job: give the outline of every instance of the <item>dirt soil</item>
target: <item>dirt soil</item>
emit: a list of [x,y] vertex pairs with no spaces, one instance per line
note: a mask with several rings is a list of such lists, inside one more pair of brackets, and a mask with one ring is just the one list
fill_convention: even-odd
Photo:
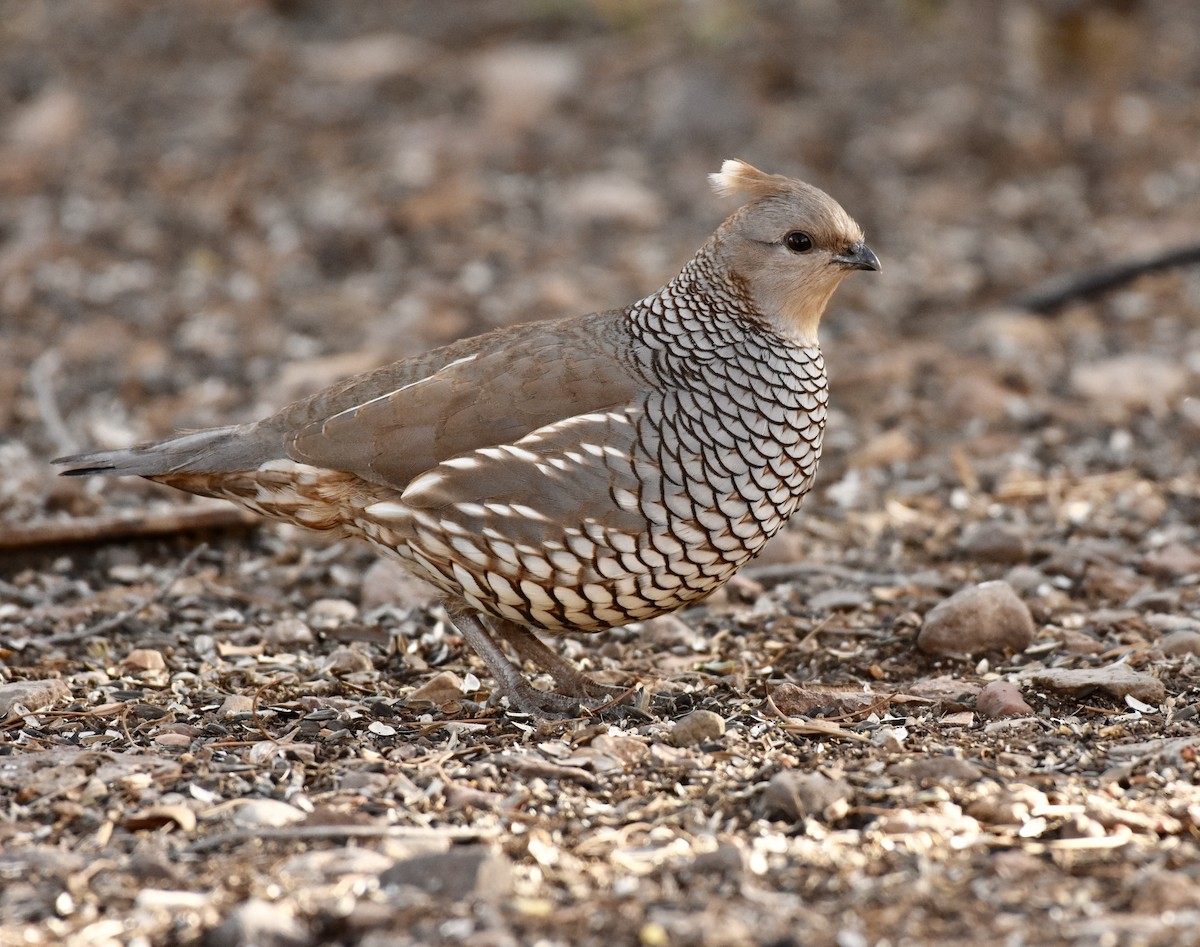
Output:
[[[0,0],[0,944],[543,945],[1200,944],[1200,270],[1186,250],[1200,242],[1200,6],[1190,0],[1064,2],[533,0],[511,3],[343,0]],[[341,376],[495,326],[622,305],[663,285],[731,208],[709,192],[704,176],[734,155],[824,186],[863,224],[885,270],[852,277],[838,294],[822,328],[833,405],[818,486],[790,527],[724,592],[679,616],[554,645],[600,679],[643,688],[637,709],[549,724],[508,712],[425,588],[361,547],[262,523],[144,482],[55,479],[49,457],[260,416]],[[1042,293],[1048,282],[1184,248],[1184,259],[1092,292]]]

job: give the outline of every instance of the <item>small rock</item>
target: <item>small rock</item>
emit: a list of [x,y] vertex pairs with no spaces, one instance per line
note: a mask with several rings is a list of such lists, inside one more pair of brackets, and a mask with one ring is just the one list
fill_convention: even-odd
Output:
[[1092,401],[1106,421],[1121,422],[1139,410],[1147,409],[1157,415],[1165,414],[1185,392],[1189,373],[1181,360],[1156,357],[1146,354],[1132,353],[1075,366],[1070,373],[1070,385],[1079,394]]
[[577,225],[600,223],[620,223],[634,226],[649,227],[662,220],[667,211],[657,194],[641,183],[617,174],[593,174],[568,182],[557,205],[560,213]]
[[167,748],[185,748],[190,746],[193,741],[193,737],[183,733],[171,732],[162,732],[157,734],[153,737],[153,741],[156,745]]
[[596,752],[611,758],[625,765],[632,765],[640,762],[649,756],[650,750],[646,743],[635,737],[619,734],[600,734],[591,741],[590,748]]
[[228,718],[253,712],[254,704],[254,699],[250,696],[239,694],[231,694],[226,697],[218,711],[218,716],[222,718]]
[[979,561],[1016,564],[1026,561],[1030,555],[1031,547],[1026,531],[1014,525],[994,520],[969,524],[963,532],[959,545],[964,554],[973,559]]
[[301,822],[306,818],[306,814],[298,808],[279,800],[262,798],[242,801],[235,810],[232,819],[238,825],[253,827],[280,827]]
[[918,647],[924,652],[939,655],[979,655],[990,652],[1021,652],[1033,641],[1034,625],[1029,609],[1008,584],[1001,581],[991,581],[961,590],[931,609],[927,614],[917,640]]
[[1142,571],[1155,576],[1171,579],[1186,575],[1200,573],[1200,552],[1179,543],[1171,543],[1148,554],[1142,560]]
[[309,933],[291,913],[281,905],[256,898],[252,898],[233,908],[225,920],[209,934],[207,944],[211,947],[303,947],[311,942]]
[[398,862],[378,876],[382,887],[401,886],[415,888],[446,901],[459,901],[472,895],[492,900],[507,899],[512,887],[512,869],[509,860],[502,854],[482,845],[453,847],[445,852],[420,855]]
[[949,416],[967,419],[998,421],[1007,417],[1015,404],[1019,403],[1019,397],[1010,389],[993,379],[981,374],[968,373],[956,377],[949,381],[942,401]]
[[1156,704],[1165,698],[1166,690],[1163,684],[1151,674],[1137,671],[1121,663],[1099,668],[1034,670],[1023,676],[1037,686],[1070,693],[1076,693],[1100,689],[1120,699],[1128,695],[1140,700]]
[[409,702],[418,702],[422,701],[437,704],[442,704],[461,699],[464,695],[463,682],[457,675],[449,671],[444,671],[439,673],[412,692],[409,696]]
[[699,634],[675,614],[666,614],[643,622],[640,640],[657,649],[666,650],[676,647],[691,649],[701,640]]
[[877,435],[853,453],[850,459],[850,466],[859,468],[874,467],[888,467],[895,464],[911,460],[916,456],[917,446],[902,430],[893,429]]
[[759,801],[759,808],[764,816],[770,818],[783,818],[795,821],[811,816],[829,819],[837,818],[839,809],[844,810],[853,790],[845,781],[832,779],[820,773],[801,773],[791,770],[783,770],[775,775],[768,783]]
[[161,671],[166,670],[166,662],[161,652],[150,649],[135,649],[129,653],[122,662],[122,667],[135,673]]
[[308,619],[312,626],[324,629],[333,628],[342,624],[357,621],[359,614],[359,609],[353,603],[344,599],[324,598],[313,602],[307,610]]
[[475,76],[483,103],[483,110],[489,124],[501,133],[519,133],[533,128],[545,119],[562,99],[578,85],[583,76],[582,63],[569,48],[547,44],[516,43],[496,48],[476,58]]
[[1024,699],[1018,686],[1008,681],[998,680],[989,683],[981,691],[976,700],[976,710],[985,717],[994,718],[1010,716],[1023,716],[1033,712],[1031,707]]
[[1190,631],[1200,633],[1200,620],[1188,616],[1178,615],[1154,614],[1145,616],[1145,620],[1148,625],[1162,633],[1167,633],[1177,631]]
[[888,773],[895,778],[920,785],[941,785],[947,783],[975,783],[983,777],[983,771],[973,763],[951,756],[932,756],[901,761],[887,768]]
[[1165,655],[1174,656],[1191,655],[1200,656],[1200,633],[1192,631],[1173,631],[1162,638],[1159,647]]
[[809,597],[806,602],[807,608],[813,611],[827,611],[854,610],[862,607],[871,602],[872,596],[868,590],[861,588],[835,588],[819,592]]
[[977,697],[982,687],[977,683],[950,676],[943,675],[934,677],[924,678],[913,681],[905,691],[915,696],[949,704],[965,704]]
[[708,710],[696,710],[675,722],[671,732],[671,742],[678,747],[692,746],[719,739],[725,732],[725,721],[719,714]]
[[966,813],[982,822],[994,825],[1021,825],[1027,822],[1035,812],[1049,805],[1049,799],[1046,794],[1030,786],[1018,784],[1017,785],[1000,787],[996,790],[974,800],[966,808]]
[[1041,570],[1025,565],[1017,565],[1006,572],[1004,579],[1020,594],[1028,596],[1037,596],[1041,588],[1047,585],[1050,580]]
[[736,879],[742,876],[745,866],[742,852],[738,845],[725,841],[720,841],[715,849],[698,853],[694,858],[690,866],[692,872],[699,875],[706,875],[726,879]]
[[817,713],[851,713],[879,700],[879,695],[865,692],[859,688],[851,688],[814,684],[797,684],[785,681],[770,692],[771,701],[778,711],[786,716],[808,716]]
[[134,900],[134,910],[158,911],[175,913],[185,911],[199,912],[204,910],[213,900],[213,895],[207,892],[197,892],[143,887],[138,892]]
[[327,884],[349,875],[375,878],[394,864],[394,859],[370,849],[354,846],[347,846],[339,848],[315,850],[294,855],[272,870],[295,884],[312,885]]
[[415,38],[397,33],[376,33],[338,41],[311,43],[303,51],[303,64],[320,79],[349,83],[370,83],[400,75],[411,75],[417,72],[427,63],[428,53],[423,43]]
[[314,635],[308,624],[296,617],[282,619],[264,627],[262,631],[263,641],[267,645],[281,646],[311,644],[314,640]]
[[342,675],[372,671],[374,666],[369,656],[354,648],[343,646],[335,649],[329,654],[324,665],[326,671],[333,674]]
[[1200,907],[1200,889],[1195,878],[1188,871],[1174,871],[1150,867],[1137,883],[1130,907],[1136,913],[1158,916],[1170,911],[1195,913]]
[[85,109],[79,97],[65,89],[51,87],[40,93],[15,112],[7,128],[7,137],[19,148],[32,152],[48,152],[68,147],[85,130]]
[[1072,654],[1094,654],[1104,650],[1106,646],[1093,635],[1086,632],[1072,629],[1061,629],[1056,633],[1062,643],[1063,649]]
[[186,834],[194,831],[197,821],[195,813],[185,804],[161,804],[148,807],[131,814],[122,820],[123,827],[133,831],[142,830],[156,830],[173,824]]
[[18,681],[0,684],[0,717],[7,716],[12,709],[18,705],[30,711],[34,711],[50,706],[59,701],[70,697],[70,690],[61,679],[40,680]]
[[432,585],[414,576],[398,562],[391,559],[381,558],[372,563],[363,575],[360,592],[361,607],[365,613],[386,604],[407,608],[431,606],[440,600],[440,595]]

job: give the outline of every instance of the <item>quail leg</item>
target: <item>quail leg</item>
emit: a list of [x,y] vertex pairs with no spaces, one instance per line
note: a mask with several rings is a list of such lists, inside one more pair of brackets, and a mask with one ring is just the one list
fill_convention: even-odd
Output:
[[539,667],[550,674],[561,692],[572,697],[606,701],[626,693],[626,688],[607,685],[598,682],[580,671],[555,651],[544,643],[528,628],[511,621],[489,618],[488,622],[512,647],[521,658]]
[[509,660],[477,615],[447,609],[451,622],[484,662],[504,693],[516,709],[535,716],[552,719],[568,719],[579,715],[579,697],[539,690],[533,687],[518,667]]

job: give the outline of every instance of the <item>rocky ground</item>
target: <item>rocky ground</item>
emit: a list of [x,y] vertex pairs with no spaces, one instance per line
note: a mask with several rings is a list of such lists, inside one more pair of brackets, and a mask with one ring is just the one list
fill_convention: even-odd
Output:
[[[611,0],[511,3],[0,0],[0,944],[876,944],[1200,944],[1200,308],[1200,9],[1188,0],[967,4],[862,0],[812,4]],[[488,327],[623,304],[661,285],[729,210],[706,190],[705,174],[733,155],[823,185],[863,223],[885,269],[847,282],[822,327],[834,403],[820,482],[791,528],[718,597],[679,616],[556,645],[596,676],[652,694],[635,713],[544,724],[486,703],[493,683],[418,585],[364,549],[254,522],[146,483],[54,480],[50,456],[256,416],[336,378]],[[1075,276],[1179,252],[1175,265],[1138,267],[1090,295]]]

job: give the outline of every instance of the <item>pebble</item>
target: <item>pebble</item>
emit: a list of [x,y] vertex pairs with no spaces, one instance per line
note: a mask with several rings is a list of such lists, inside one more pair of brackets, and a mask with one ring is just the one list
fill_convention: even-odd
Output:
[[716,740],[723,736],[726,728],[725,721],[719,714],[709,710],[696,710],[675,722],[670,734],[671,742],[677,747],[692,746]]
[[[1111,422],[1122,422],[1135,412],[1145,409],[1159,415],[1165,414],[1182,396],[1188,383],[1188,372],[1181,360],[1162,358],[1140,353],[1133,353],[1074,366],[1070,374],[1070,384],[1076,392],[1092,401],[1104,419]],[[1114,384],[1114,379],[1120,379],[1120,384]]]
[[879,696],[859,689],[815,684],[799,684],[784,682],[770,692],[771,700],[780,713],[790,717],[807,716],[819,712],[851,713],[879,700]]
[[309,934],[291,912],[282,905],[257,898],[251,898],[232,909],[224,921],[209,934],[206,943],[211,947],[288,947],[303,947],[311,942]]
[[444,852],[419,855],[398,862],[380,874],[379,879],[381,887],[411,887],[447,901],[460,901],[473,895],[491,900],[506,900],[512,888],[512,866],[506,856],[483,845],[455,846]]
[[1030,596],[1038,595],[1040,589],[1050,581],[1049,577],[1039,569],[1025,565],[1017,565],[1007,571],[1004,578],[1018,593]]
[[330,80],[347,83],[371,83],[401,75],[414,75],[428,63],[428,52],[424,43],[412,37],[397,33],[375,33],[344,40],[310,43],[303,51],[302,63],[320,80]]
[[1068,693],[1076,693],[1100,689],[1121,699],[1127,695],[1146,702],[1157,703],[1165,698],[1166,690],[1163,684],[1153,675],[1135,670],[1124,664],[1095,668],[1071,669],[1046,669],[1027,672],[1023,677],[1034,685]]
[[940,603],[927,613],[916,643],[921,651],[937,655],[979,655],[990,652],[1021,652],[1033,641],[1034,625],[1029,609],[1005,581],[991,581],[961,590]]
[[365,613],[385,605],[392,605],[407,608],[431,606],[439,600],[439,593],[431,584],[415,577],[397,561],[381,558],[368,567],[363,576],[360,591],[361,608]]
[[618,734],[600,734],[591,741],[590,748],[597,753],[611,758],[624,765],[633,765],[640,762],[649,756],[650,750],[646,743],[635,737]]
[[677,647],[691,650],[702,642],[702,638],[693,628],[676,615],[669,614],[650,619],[642,623],[642,632],[638,640],[649,646],[653,645],[653,650],[667,650]]
[[806,600],[807,608],[813,611],[822,612],[859,609],[869,604],[872,600],[872,595],[868,590],[861,588],[834,588],[813,594]]
[[282,619],[266,626],[261,630],[264,644],[277,646],[284,645],[300,645],[311,644],[314,640],[314,635],[308,624],[297,618],[292,617]]
[[303,821],[307,815],[298,808],[280,800],[262,798],[246,800],[238,805],[233,814],[232,821],[241,826],[281,827]]
[[273,870],[294,884],[305,885],[327,884],[349,876],[376,877],[394,864],[394,859],[371,849],[354,846],[315,850],[293,855]]
[[0,684],[0,717],[6,716],[18,705],[32,712],[52,705],[58,701],[68,699],[71,695],[68,686],[60,679],[18,681]]
[[1142,560],[1142,571],[1155,576],[1171,579],[1186,575],[1200,573],[1200,553],[1181,543],[1171,543],[1146,555]]
[[240,694],[227,695],[218,711],[218,716],[222,718],[229,718],[253,712],[254,700],[251,696]]
[[192,737],[186,734],[173,732],[162,732],[156,734],[153,738],[153,742],[157,745],[166,748],[182,748],[189,747],[193,741]]
[[611,173],[584,175],[567,183],[557,203],[558,211],[575,226],[616,223],[649,228],[669,213],[657,193],[634,179]]
[[52,85],[29,100],[14,112],[6,130],[6,137],[21,149],[34,153],[59,151],[77,140],[86,127],[86,111],[79,97],[66,89]]
[[912,460],[917,455],[917,446],[908,435],[899,429],[892,429],[873,437],[851,455],[849,462],[852,467],[860,468],[875,467],[889,467],[896,464]]
[[424,701],[440,705],[455,700],[461,699],[464,694],[462,679],[452,672],[448,671],[442,671],[413,691],[408,698],[410,702]]
[[901,761],[888,767],[887,773],[895,778],[920,785],[941,785],[947,783],[974,783],[983,778],[984,773],[978,766],[965,760],[950,756],[930,756]]
[[745,862],[741,848],[730,841],[720,841],[714,849],[697,853],[690,864],[690,870],[696,874],[725,879],[738,879],[744,874]]
[[976,711],[985,717],[995,718],[1033,714],[1033,710],[1023,697],[1018,686],[1008,681],[998,680],[989,683],[981,691],[976,700]]
[[583,78],[582,64],[569,48],[549,44],[515,43],[497,48],[476,58],[475,75],[487,122],[500,133],[520,133],[533,128],[550,114],[560,100],[573,91]]
[[1022,825],[1032,818],[1034,813],[1049,805],[1049,799],[1046,794],[1030,786],[1024,785],[1002,786],[972,801],[966,808],[967,814],[979,821],[994,825]]
[[335,649],[329,654],[323,668],[330,673],[342,675],[372,671],[374,666],[369,656],[354,648],[346,646],[342,646]]
[[836,818],[839,809],[844,810],[852,794],[851,788],[847,782],[830,778],[820,773],[803,773],[792,770],[782,770],[770,779],[759,801],[759,809],[766,818],[781,818],[797,821],[810,816],[829,819]]
[[143,672],[162,671],[166,670],[166,662],[161,652],[150,649],[135,649],[128,654],[122,662],[122,666],[127,670],[135,672]]
[[310,605],[307,611],[308,620],[313,627],[325,629],[336,627],[344,623],[353,622],[358,619],[359,613],[358,607],[348,600],[335,598],[323,598],[315,601]]
[[1133,912],[1157,916],[1169,911],[1181,914],[1187,912],[1194,916],[1200,908],[1200,890],[1193,875],[1189,870],[1175,871],[1148,866],[1135,883],[1135,889],[1130,908]]
[[1163,637],[1159,646],[1165,655],[1174,656],[1192,655],[1200,656],[1200,633],[1192,631],[1181,630],[1172,632]]
[[967,374],[955,378],[947,385],[943,401],[949,416],[987,421],[998,421],[1006,418],[1015,404],[1019,403],[1019,397],[1010,389],[990,378],[975,374]]
[[168,825],[176,825],[183,833],[191,833],[196,829],[197,818],[193,810],[183,803],[153,805],[133,813],[122,820],[122,825],[131,831],[146,830],[156,830]]
[[1026,531],[1012,524],[993,520],[969,524],[964,530],[959,542],[960,550],[972,560],[1011,564],[1023,563],[1029,558],[1031,547]]
[[1093,635],[1086,632],[1072,629],[1060,629],[1056,633],[1062,644],[1064,650],[1072,654],[1094,654],[1105,650],[1105,645]]

